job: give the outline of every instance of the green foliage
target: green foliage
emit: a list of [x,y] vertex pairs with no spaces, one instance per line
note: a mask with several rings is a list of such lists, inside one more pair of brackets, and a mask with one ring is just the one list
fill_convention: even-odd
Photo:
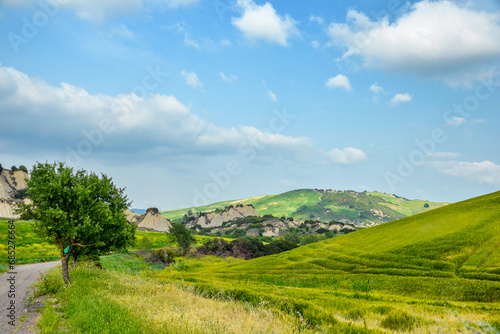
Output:
[[170,239],[171,240],[176,242],[181,253],[181,254],[186,255],[191,246],[196,243],[196,238],[192,235],[190,230],[189,230],[181,223],[174,223],[167,234]]
[[0,164],[0,174],[2,172],[4,168],[3,167],[1,163]]
[[46,273],[40,272],[37,280],[34,284],[34,295],[35,297],[47,295],[53,295],[57,293],[64,287],[64,283],[60,275],[56,271],[52,270]]
[[19,169],[14,165],[11,167],[11,171],[15,172],[16,171]]
[[288,241],[297,244],[299,244],[301,240],[300,239],[299,234],[294,230],[283,235],[283,238]]
[[221,257],[233,257],[237,258],[250,259],[262,256],[276,254],[299,247],[294,243],[284,240],[276,240],[264,245],[260,239],[256,237],[245,237],[243,238],[239,238],[234,240],[229,243],[225,240],[216,238],[208,241],[197,250],[197,255],[211,255]]
[[28,170],[26,166],[22,165],[20,165],[19,168],[19,170],[21,170],[28,174]]
[[[67,167],[62,163],[39,163],[33,167],[28,186],[32,204],[22,204],[18,212],[23,216],[35,219],[35,230],[38,235],[58,245],[63,262],[63,279],[69,284],[69,272],[67,266],[70,255],[75,259],[80,255],[102,254],[109,251],[121,249],[133,244],[134,238],[135,226],[128,224],[124,212],[128,206],[127,198],[124,194],[124,189],[117,188],[105,174],[101,176],[81,170],[74,172],[72,168]],[[63,250],[69,245],[69,252],[64,256]]]
[[429,203],[425,203],[424,206],[424,208],[429,208]]
[[388,315],[382,320],[381,325],[384,328],[396,331],[410,331],[413,327],[416,322],[415,317],[403,311],[395,312]]

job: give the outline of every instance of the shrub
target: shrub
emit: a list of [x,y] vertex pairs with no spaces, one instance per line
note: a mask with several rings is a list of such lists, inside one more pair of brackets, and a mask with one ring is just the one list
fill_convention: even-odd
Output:
[[425,203],[424,206],[424,208],[429,208],[429,204],[427,203]]
[[146,257],[145,260],[150,263],[156,263],[164,265],[168,265],[173,263],[175,262],[174,257],[175,257],[175,253],[170,249],[161,249],[157,250],[153,250],[149,252],[149,256]]
[[398,312],[393,312],[383,319],[381,323],[381,326],[388,329],[396,331],[410,331],[414,325],[416,321],[415,317],[403,311]]
[[34,296],[36,297],[46,295],[54,295],[65,285],[63,281],[61,276],[55,273],[48,271],[50,272],[44,273],[40,272],[40,276],[34,284],[35,291]]
[[14,165],[11,167],[11,171],[15,172],[16,171],[19,169]]

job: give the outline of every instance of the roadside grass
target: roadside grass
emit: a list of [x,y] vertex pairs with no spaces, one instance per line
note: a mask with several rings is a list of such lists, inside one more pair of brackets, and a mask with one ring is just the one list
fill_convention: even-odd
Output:
[[[94,267],[83,265],[71,270],[72,284],[67,288],[60,290],[56,297],[63,315],[54,310],[52,305],[47,305],[43,311],[39,324],[43,333],[56,333],[62,328],[71,333],[223,333],[328,333],[327,328],[309,328],[302,319],[273,309],[266,308],[266,301],[256,305],[232,300],[221,294],[218,298],[208,297],[182,282],[163,282],[152,278],[145,274],[135,276],[116,271],[98,269]],[[57,328],[53,328],[56,321],[59,321]]]

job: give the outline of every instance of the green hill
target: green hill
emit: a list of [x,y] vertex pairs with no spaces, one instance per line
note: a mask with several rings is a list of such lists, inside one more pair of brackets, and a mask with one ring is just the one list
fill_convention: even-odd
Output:
[[245,204],[252,204],[261,215],[272,215],[276,217],[292,217],[299,220],[320,220],[324,222],[335,220],[362,226],[369,226],[402,218],[411,215],[443,206],[449,203],[431,202],[420,200],[410,200],[392,195],[375,192],[357,192],[350,190],[342,191],[315,189],[299,189],[276,195],[258,196],[237,200],[220,202],[204,206],[165,211],[161,214],[171,220],[179,220],[190,210],[194,212],[207,212],[223,208],[230,205]]
[[158,276],[167,279],[180,279],[191,284],[208,295],[223,294],[252,303],[268,303],[274,307],[292,313],[299,312],[310,324],[334,326],[336,332],[373,332],[390,329],[438,333],[467,331],[467,326],[485,333],[497,333],[492,325],[500,327],[500,271],[500,191],[395,221],[305,246],[284,253],[236,263],[188,268],[184,273],[168,269]]

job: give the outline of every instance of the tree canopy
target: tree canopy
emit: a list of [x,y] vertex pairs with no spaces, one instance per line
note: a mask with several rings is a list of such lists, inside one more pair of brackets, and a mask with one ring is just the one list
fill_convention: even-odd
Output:
[[[112,250],[124,248],[133,243],[135,236],[135,226],[128,224],[124,212],[128,205],[127,198],[124,194],[124,189],[116,187],[110,178],[103,174],[100,177],[94,173],[88,173],[83,170],[75,171],[61,163],[37,163],[33,168],[28,185],[28,194],[33,203],[21,204],[18,211],[24,218],[31,218],[35,220],[35,230],[38,235],[45,238],[59,246],[62,259],[63,278],[66,283],[70,283],[68,264],[69,258],[72,254],[75,261],[78,254],[96,255]],[[63,252],[69,245],[69,252]]]
[[189,230],[181,223],[174,223],[167,234],[169,238],[173,241],[177,242],[180,251],[182,255],[185,255],[190,248],[192,244],[196,243],[196,238],[192,235],[190,230]]

